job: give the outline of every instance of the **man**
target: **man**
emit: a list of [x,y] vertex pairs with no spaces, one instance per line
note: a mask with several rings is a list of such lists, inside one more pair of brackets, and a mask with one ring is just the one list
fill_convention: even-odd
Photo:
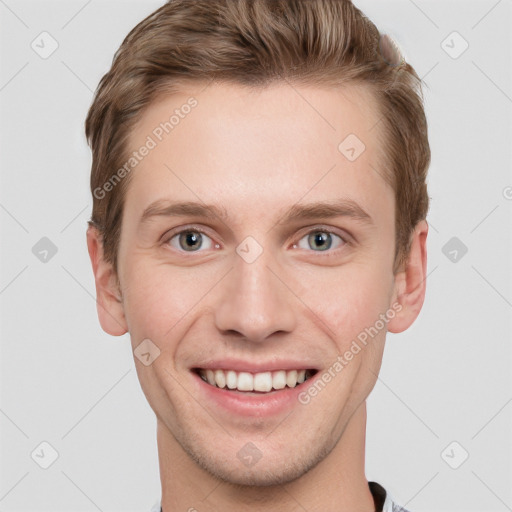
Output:
[[140,384],[156,416],[162,497],[155,510],[167,511],[268,511],[389,512],[399,508],[380,485],[364,477],[366,400],[376,381],[382,360],[386,332],[404,332],[418,316],[425,294],[428,195],[425,182],[430,156],[419,78],[393,46],[349,0],[174,0],[163,6],[130,31],[98,89],[86,121],[86,132],[93,154],[91,185],[94,201],[87,241],[96,283],[99,320],[103,329],[115,337],[129,331]]

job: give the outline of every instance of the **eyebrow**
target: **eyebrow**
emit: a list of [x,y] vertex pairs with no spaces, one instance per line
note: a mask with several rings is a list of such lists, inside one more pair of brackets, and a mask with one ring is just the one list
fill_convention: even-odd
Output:
[[140,220],[140,224],[146,223],[146,222],[155,217],[162,216],[166,217],[181,216],[191,216],[208,218],[215,217],[222,219],[223,221],[227,221],[229,216],[224,208],[214,205],[209,205],[193,202],[175,202],[175,203],[164,200],[157,200],[149,205],[144,211]]
[[[359,204],[352,200],[348,199],[340,199],[335,201],[321,202],[316,202],[304,205],[300,204],[295,204],[285,213],[283,218],[276,223],[281,224],[288,224],[295,221],[341,217],[349,217],[363,222],[370,225],[373,224],[373,219]],[[218,218],[224,222],[229,221],[229,215],[224,207],[211,204],[205,204],[194,202],[172,202],[165,200],[157,200],[149,205],[144,211],[140,220],[140,225],[156,217],[177,217],[191,216],[205,218]]]
[[301,220],[342,217],[349,217],[369,224],[373,224],[372,218],[359,204],[352,200],[348,199],[338,199],[340,200],[325,202],[317,202],[304,205],[297,204],[292,206],[285,214],[283,218],[279,223],[286,224]]

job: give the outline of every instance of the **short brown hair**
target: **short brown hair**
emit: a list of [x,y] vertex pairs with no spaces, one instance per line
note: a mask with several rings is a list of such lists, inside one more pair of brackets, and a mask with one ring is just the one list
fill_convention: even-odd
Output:
[[111,68],[101,79],[85,123],[86,136],[92,152],[91,189],[94,198],[90,224],[98,228],[102,239],[105,259],[112,264],[117,275],[117,259],[124,200],[131,174],[127,174],[109,193],[99,197],[97,193],[128,158],[127,142],[131,131],[147,106],[159,96],[177,91],[181,83],[212,80],[262,88],[274,82],[285,81],[295,84],[337,86],[344,84],[368,85],[379,105],[385,152],[385,178],[395,191],[396,242],[394,272],[402,267],[408,256],[412,231],[419,221],[426,218],[429,202],[426,179],[430,158],[426,119],[423,107],[421,81],[412,67],[395,52],[389,39],[383,38],[373,23],[348,0],[170,0],[130,31],[114,56]]

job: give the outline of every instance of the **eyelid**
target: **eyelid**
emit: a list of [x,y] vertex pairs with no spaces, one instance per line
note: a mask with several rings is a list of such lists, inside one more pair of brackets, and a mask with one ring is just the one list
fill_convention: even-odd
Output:
[[190,225],[180,226],[169,230],[164,233],[161,237],[162,242],[168,241],[175,236],[184,232],[192,231],[196,231],[200,233],[205,234],[211,238],[213,236],[209,234],[208,230],[197,225]]

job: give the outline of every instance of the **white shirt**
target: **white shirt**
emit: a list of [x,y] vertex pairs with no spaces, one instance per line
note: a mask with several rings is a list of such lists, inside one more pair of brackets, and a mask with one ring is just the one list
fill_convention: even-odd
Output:
[[[384,503],[382,512],[409,512],[404,508],[395,503],[390,494],[387,491],[386,495],[386,499]],[[157,511],[160,512],[160,510]]]

